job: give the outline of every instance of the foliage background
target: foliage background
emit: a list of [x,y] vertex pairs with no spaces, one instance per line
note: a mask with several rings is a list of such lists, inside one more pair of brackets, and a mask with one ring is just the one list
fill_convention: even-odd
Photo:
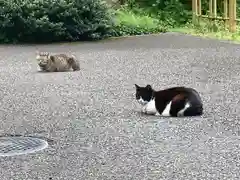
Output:
[[[143,34],[157,33],[169,31],[169,29],[183,27],[187,30],[191,24],[191,16],[192,0],[104,0],[31,0],[6,0],[0,2],[0,43],[35,42],[33,43],[42,42],[69,41],[96,40],[114,36],[140,35]],[[207,24],[208,25],[193,27],[199,32],[204,32],[214,29],[216,31],[223,28],[218,24],[214,26]],[[202,0],[202,6],[203,14],[208,14],[209,0]],[[218,15],[222,15],[223,11],[223,1],[218,0]],[[237,15],[240,16],[240,7],[238,7]],[[113,3],[115,6],[108,6]],[[240,0],[236,1],[240,4]]]
[[7,0],[3,1],[0,1],[0,42],[24,42],[59,41],[68,40],[66,41],[84,40],[99,39],[110,36],[113,23],[111,19],[112,15],[107,6],[103,1],[99,0]]

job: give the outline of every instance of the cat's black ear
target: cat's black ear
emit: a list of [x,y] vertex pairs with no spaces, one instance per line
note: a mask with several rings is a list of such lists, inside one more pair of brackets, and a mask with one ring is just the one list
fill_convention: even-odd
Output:
[[151,85],[148,84],[146,87],[149,91],[150,90],[152,89]]
[[135,85],[136,89],[139,89],[140,88],[136,83]]

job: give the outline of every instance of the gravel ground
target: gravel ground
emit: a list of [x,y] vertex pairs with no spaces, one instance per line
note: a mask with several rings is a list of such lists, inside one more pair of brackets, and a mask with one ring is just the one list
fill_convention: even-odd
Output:
[[[33,154],[0,158],[0,174],[1,180],[146,180],[232,180],[239,180],[240,172],[239,126],[240,64],[240,46],[224,42],[171,33],[167,33],[157,36],[134,37],[95,43],[67,43],[47,45],[32,45],[0,46],[0,120],[0,135],[9,134],[30,135],[49,139],[49,148]],[[186,118],[165,118],[141,115],[140,108],[135,99],[135,90],[134,83],[141,85],[151,84],[155,89],[161,89],[177,85],[183,85],[195,88],[200,92],[204,102],[205,112],[202,117]],[[51,73],[43,73],[37,72],[37,65],[34,58],[36,50],[56,52],[71,52],[78,56],[81,63],[81,71],[75,72]]]

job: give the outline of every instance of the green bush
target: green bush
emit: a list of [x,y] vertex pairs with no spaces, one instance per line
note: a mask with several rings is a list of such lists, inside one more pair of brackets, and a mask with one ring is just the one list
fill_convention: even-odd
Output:
[[60,41],[90,40],[103,38],[111,35],[111,28],[113,23],[111,19],[111,15],[106,5],[100,0],[6,0],[0,2],[0,42],[37,42]]
[[146,15],[137,14],[129,10],[118,10],[116,13],[116,18],[114,30],[115,30],[115,36],[137,35],[148,34],[160,32],[166,32],[167,29],[159,20]]
[[191,5],[191,0],[190,3],[187,2],[183,0],[176,0],[172,1],[168,0],[164,1],[160,0],[150,0],[146,1],[140,0],[127,0],[126,2],[127,4],[131,9],[142,8],[149,14],[152,16],[154,16],[160,20],[163,21],[169,25],[173,26],[177,26],[185,24],[191,19],[191,8],[189,11],[189,4]]

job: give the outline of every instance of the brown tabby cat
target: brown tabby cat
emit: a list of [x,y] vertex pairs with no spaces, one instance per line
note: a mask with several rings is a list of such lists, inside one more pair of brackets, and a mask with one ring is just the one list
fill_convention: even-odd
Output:
[[51,72],[59,72],[68,71],[72,69],[74,71],[78,71],[80,70],[80,66],[79,62],[74,55],[68,56],[64,54],[57,54],[53,55],[47,52],[38,52],[36,56],[36,59],[40,68],[42,71]]

